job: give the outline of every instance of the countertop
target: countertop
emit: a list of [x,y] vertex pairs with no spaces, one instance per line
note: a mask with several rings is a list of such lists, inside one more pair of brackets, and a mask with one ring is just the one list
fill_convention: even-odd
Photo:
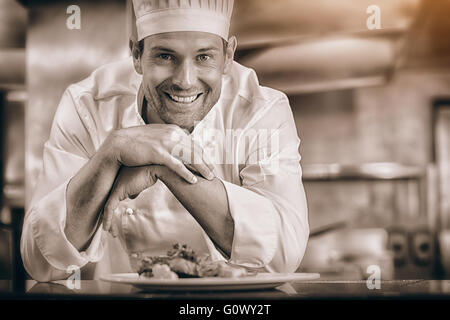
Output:
[[167,299],[182,300],[187,299],[220,300],[253,299],[272,300],[313,299],[356,298],[370,299],[397,298],[401,299],[408,298],[432,299],[437,298],[450,299],[450,280],[418,280],[397,280],[381,281],[379,288],[370,289],[365,281],[339,281],[321,280],[287,283],[275,289],[265,290],[241,291],[165,292],[146,292],[127,284],[111,283],[99,280],[81,280],[79,289],[69,289],[66,285],[66,281],[60,281],[45,283],[40,283],[31,280],[27,280],[23,291],[16,289],[12,282],[7,280],[0,280],[0,299],[82,299],[148,299],[163,300]]

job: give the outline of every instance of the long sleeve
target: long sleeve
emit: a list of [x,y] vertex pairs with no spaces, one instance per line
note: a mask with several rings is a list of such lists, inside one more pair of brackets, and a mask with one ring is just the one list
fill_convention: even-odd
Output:
[[47,281],[67,278],[70,274],[66,272],[69,266],[74,265],[80,268],[90,262],[96,262],[101,258],[104,244],[102,237],[101,229],[96,233],[87,250],[80,252],[68,241],[64,233],[66,217],[66,189],[70,180],[88,160],[93,148],[88,128],[89,124],[87,114],[80,114],[70,90],[66,90],[62,97],[53,122],[49,140],[45,143],[43,155],[43,167],[38,180],[32,200],[28,208],[24,221],[21,243],[21,253],[25,268],[32,278],[39,281]]
[[[222,180],[228,196],[229,209],[234,221],[234,235],[231,255],[229,262],[248,267],[265,270],[271,272],[294,272],[299,266],[305,251],[309,234],[307,206],[305,193],[302,182],[302,174],[300,162],[299,146],[300,142],[287,98],[278,99],[262,119],[252,126],[252,133],[256,132],[258,136],[248,154],[246,163],[240,171],[240,180],[239,184]],[[214,251],[213,245],[209,245],[210,251]]]

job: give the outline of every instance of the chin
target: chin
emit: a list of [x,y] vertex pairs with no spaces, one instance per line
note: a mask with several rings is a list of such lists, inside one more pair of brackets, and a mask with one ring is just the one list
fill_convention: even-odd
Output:
[[165,123],[178,125],[180,127],[189,131],[192,131],[196,123],[201,122],[211,109],[209,107],[206,111],[204,108],[200,108],[200,110],[191,110],[188,112],[170,112],[166,109],[164,113],[159,115]]
[[192,121],[192,117],[189,117],[189,119],[186,119],[186,114],[181,117],[166,114],[160,116],[163,121],[167,124],[173,124],[178,126],[183,129],[190,131],[194,126],[194,121]]

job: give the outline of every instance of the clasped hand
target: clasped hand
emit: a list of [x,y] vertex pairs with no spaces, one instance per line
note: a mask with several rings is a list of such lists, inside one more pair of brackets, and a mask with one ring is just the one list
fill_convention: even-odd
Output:
[[103,210],[103,229],[117,236],[117,228],[112,222],[114,211],[118,206],[119,202],[128,198],[133,198],[157,182],[158,176],[166,167],[190,183],[196,183],[197,179],[194,172],[209,180],[214,179],[213,166],[207,159],[202,147],[192,139],[190,135],[178,126],[165,124],[152,124],[150,125],[140,126],[117,130],[106,139],[105,146],[111,148],[112,155],[120,167],[114,183]]

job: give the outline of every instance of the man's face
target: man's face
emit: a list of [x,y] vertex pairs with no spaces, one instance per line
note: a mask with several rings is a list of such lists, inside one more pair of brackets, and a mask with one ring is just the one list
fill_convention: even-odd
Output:
[[139,61],[143,78],[142,87],[148,103],[149,112],[155,112],[166,123],[175,124],[191,132],[196,122],[202,120],[218,100],[221,92],[222,77],[232,57],[224,53],[222,38],[212,34],[200,32],[170,32],[172,33],[156,34],[144,39],[144,48]]

